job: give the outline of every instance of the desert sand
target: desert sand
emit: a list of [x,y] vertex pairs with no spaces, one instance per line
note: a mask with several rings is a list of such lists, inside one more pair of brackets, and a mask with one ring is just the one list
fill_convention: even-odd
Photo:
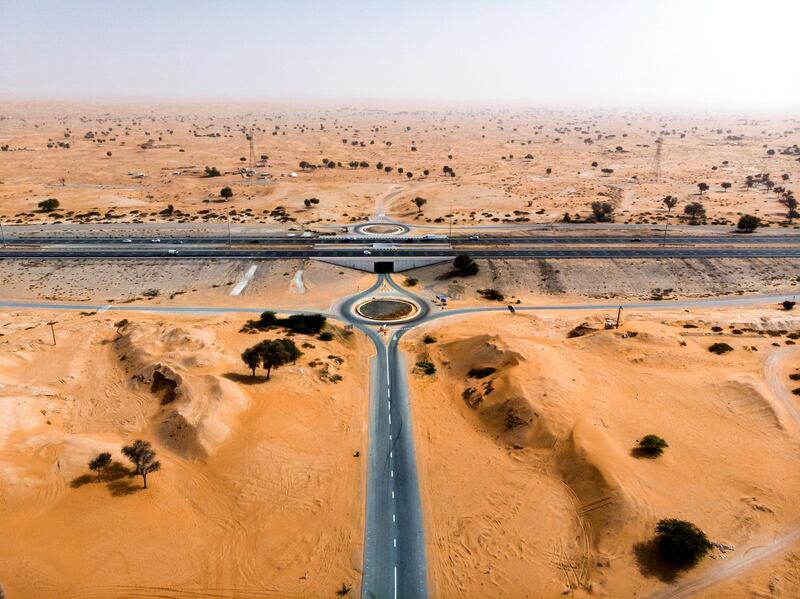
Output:
[[[405,340],[410,370],[416,360],[431,360],[438,370],[434,376],[412,375],[411,403],[427,534],[430,586],[437,597],[554,597],[558,595],[616,597],[647,596],[676,581],[660,579],[645,548],[657,520],[674,516],[695,522],[716,542],[735,547],[730,556],[715,548],[698,568],[677,580],[708,576],[728,559],[793,533],[800,522],[800,506],[795,499],[800,481],[796,466],[800,444],[800,406],[789,390],[796,385],[787,376],[800,366],[798,349],[792,346],[800,328],[800,320],[772,309],[675,312],[628,313],[619,330],[602,330],[602,314],[468,316],[420,327]],[[670,447],[656,460],[636,458],[632,453],[636,440],[650,433],[665,437]],[[729,342],[735,350],[720,357],[706,349],[715,341]],[[582,322],[597,330],[569,340],[567,333]],[[783,583],[783,596],[792,596],[792,579]],[[722,596],[718,586],[704,596]],[[422,343],[424,334],[436,338],[434,343]]]
[[[122,316],[6,311],[0,321],[0,527],[4,530],[0,561],[6,593],[11,597],[173,597],[190,595],[236,597],[330,596],[344,583],[359,591],[362,554],[364,463],[352,454],[366,449],[367,396],[359,391],[368,385],[368,343],[357,335],[343,337],[341,328],[329,343],[299,335],[295,339],[305,353],[297,363],[273,371],[272,380],[252,379],[238,357],[243,348],[275,333],[242,334],[243,315],[191,316],[128,314],[128,324],[119,324]],[[148,490],[122,466],[116,466],[99,482],[86,463],[101,451],[110,451],[117,462],[128,465],[119,448],[138,437],[153,442],[163,469],[148,476]],[[57,343],[54,347],[48,322],[54,319]]]
[[[734,224],[742,212],[750,212],[771,225],[786,225],[786,208],[779,203],[781,188],[790,190],[800,175],[800,126],[795,119],[779,116],[757,119],[748,116],[595,111],[578,112],[513,109],[422,107],[418,109],[308,106],[267,104],[157,105],[3,102],[0,109],[0,210],[7,223],[52,222],[129,222],[236,223],[285,224],[300,229],[363,221],[378,213],[416,224],[448,224],[452,215],[453,225],[560,222],[566,212],[575,221],[588,217],[592,201],[612,202],[617,223],[682,223],[684,204],[698,200],[706,206],[708,224]],[[62,209],[54,213],[38,212],[37,203],[47,198],[58,198]],[[774,185],[745,186],[746,178],[767,172]],[[676,208],[668,212],[661,200],[668,194],[680,200]],[[241,173],[251,165],[248,135],[253,135],[253,176]],[[218,168],[220,177],[204,177],[206,166]],[[219,193],[227,185],[234,195],[227,202]],[[412,201],[419,196],[427,201],[420,211]],[[303,202],[313,197],[320,202],[308,209]],[[699,182],[708,183],[709,191],[700,193]]]

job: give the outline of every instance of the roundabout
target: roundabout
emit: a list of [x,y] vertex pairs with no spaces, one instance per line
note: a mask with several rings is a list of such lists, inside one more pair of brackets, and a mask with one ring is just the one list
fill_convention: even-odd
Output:
[[376,236],[399,235],[406,234],[410,228],[404,225],[389,223],[369,223],[357,226],[354,231],[359,234]]
[[383,298],[376,298],[365,301],[355,306],[355,310],[358,315],[371,320],[383,322],[404,321],[414,316],[419,310],[418,306],[412,302],[404,299],[389,297]]

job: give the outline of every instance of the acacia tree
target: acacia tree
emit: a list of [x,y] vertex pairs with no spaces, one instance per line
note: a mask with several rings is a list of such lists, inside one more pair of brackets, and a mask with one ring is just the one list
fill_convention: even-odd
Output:
[[726,191],[733,186],[732,185],[730,182],[722,182],[721,184],[721,188],[722,186],[724,192],[728,192]]
[[221,189],[219,194],[222,198],[226,199],[230,199],[233,195],[233,191],[232,190],[229,186],[226,186]]
[[709,187],[708,183],[702,182],[701,182],[697,184],[697,185],[700,192],[702,194],[708,191]]
[[426,204],[427,200],[424,198],[420,197],[416,197],[413,201],[416,206],[417,206],[418,210],[418,212],[422,212],[421,211],[422,206]]
[[671,195],[667,195],[662,201],[668,209],[668,213],[677,205],[678,199],[677,197]]
[[752,233],[761,223],[760,219],[755,216],[746,214],[741,216],[739,220],[737,225],[737,229],[743,232],[748,233]]
[[133,463],[135,470],[135,474],[142,476],[143,480],[143,488],[147,490],[147,474],[160,470],[161,466],[160,462],[155,459],[156,455],[149,442],[142,440],[136,440],[130,445],[122,447],[122,453]]
[[704,218],[706,214],[706,211],[702,203],[698,202],[691,202],[684,207],[684,213],[690,217],[692,224],[696,222],[698,218]]
[[104,452],[99,454],[93,459],[88,464],[90,470],[97,473],[97,477],[99,481],[104,470],[111,464],[112,458],[111,454],[107,452]]
[[596,202],[592,202],[591,207],[594,219],[599,222],[604,222],[612,220],[611,216],[614,210],[614,206],[608,202],[594,201]]
[[251,369],[253,378],[256,374],[256,368],[260,365],[261,361],[261,355],[259,351],[257,346],[256,346],[245,349],[241,356],[242,361]]
[[712,546],[704,532],[691,522],[675,519],[662,519],[657,524],[656,529],[655,546],[662,560],[671,567],[678,569],[687,569],[697,564],[702,557],[706,555]]

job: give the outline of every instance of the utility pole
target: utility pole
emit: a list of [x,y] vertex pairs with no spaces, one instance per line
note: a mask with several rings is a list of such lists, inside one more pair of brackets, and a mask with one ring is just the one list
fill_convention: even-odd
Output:
[[662,241],[662,247],[665,247],[666,243],[667,232],[668,226],[668,221],[665,225],[664,233]]
[[621,314],[622,306],[619,306],[618,311],[616,322],[615,329],[618,329],[620,324],[620,318]]
[[55,321],[51,321],[47,323],[50,326],[52,335],[53,343],[54,347],[57,343],[56,342],[56,338],[54,328]]

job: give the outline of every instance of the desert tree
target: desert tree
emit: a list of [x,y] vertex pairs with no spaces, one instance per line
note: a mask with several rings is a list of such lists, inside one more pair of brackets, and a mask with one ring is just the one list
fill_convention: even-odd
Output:
[[656,536],[654,542],[660,558],[666,564],[675,569],[687,569],[693,567],[708,553],[712,546],[705,533],[693,523],[677,519],[661,519],[656,526]]
[[241,355],[241,358],[245,365],[251,369],[253,378],[256,374],[256,370],[261,363],[261,354],[257,346],[253,346],[244,350]]
[[723,182],[720,184],[724,192],[727,192],[728,189],[732,187],[732,184],[729,182]]
[[709,186],[706,182],[701,182],[697,184],[700,193],[703,194],[709,190]]
[[136,440],[131,445],[127,445],[122,448],[122,452],[131,462],[134,466],[134,473],[143,477],[143,488],[147,490],[147,475],[153,472],[160,470],[161,466],[160,462],[156,460],[156,454],[148,441],[140,440]]
[[267,380],[269,380],[273,368],[277,369],[293,360],[293,353],[291,352],[288,340],[265,340],[255,346],[260,356],[262,366],[267,370]]
[[231,188],[228,186],[226,186],[221,189],[219,193],[220,197],[224,198],[225,199],[229,199],[233,196],[233,192]]
[[706,214],[706,210],[702,203],[698,202],[692,202],[687,204],[684,208],[684,214],[688,215],[691,219],[692,224],[696,222],[698,218],[704,218]]
[[421,208],[427,203],[427,199],[420,197],[416,197],[413,201],[416,206],[417,206],[418,210],[418,212],[421,212]]
[[38,206],[42,212],[51,212],[59,208],[60,204],[56,198],[49,198],[38,203]]
[[761,223],[760,219],[752,215],[746,214],[741,216],[739,220],[737,225],[737,229],[745,233],[752,233]]
[[662,200],[662,201],[668,209],[668,213],[677,205],[678,201],[677,197],[670,195],[666,195]]
[[88,466],[90,470],[96,473],[98,480],[101,478],[102,472],[112,463],[112,457],[110,453],[106,452],[102,452],[89,462]]
[[663,454],[663,449],[669,446],[663,438],[653,434],[648,434],[638,441],[635,451],[635,455],[650,458],[655,458]]
[[472,258],[472,257],[466,254],[459,254],[454,260],[453,265],[457,274],[463,276],[475,276],[479,271],[479,266]]
[[594,220],[601,222],[606,222],[612,220],[612,215],[614,210],[614,206],[608,202],[594,201],[591,205]]

